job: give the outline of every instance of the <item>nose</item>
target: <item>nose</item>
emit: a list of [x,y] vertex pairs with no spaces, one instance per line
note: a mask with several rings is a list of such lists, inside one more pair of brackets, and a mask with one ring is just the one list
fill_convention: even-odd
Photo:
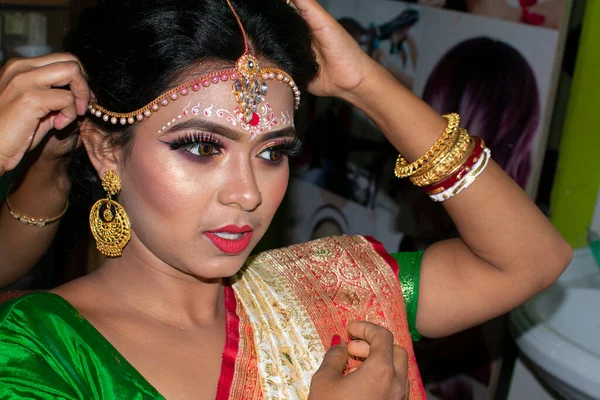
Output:
[[254,211],[262,202],[262,194],[258,187],[254,173],[251,167],[247,165],[241,165],[236,169],[238,173],[232,173],[230,179],[224,183],[219,193],[219,200],[223,205],[236,206],[245,211]]

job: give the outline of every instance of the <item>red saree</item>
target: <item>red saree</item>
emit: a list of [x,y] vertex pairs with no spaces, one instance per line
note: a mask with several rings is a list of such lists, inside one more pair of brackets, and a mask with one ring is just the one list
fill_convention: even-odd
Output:
[[311,377],[320,365],[323,355],[336,333],[348,341],[344,325],[353,320],[366,320],[383,326],[394,333],[395,343],[406,349],[409,355],[410,400],[426,399],[413,350],[398,273],[397,263],[376,240],[359,236],[344,236],[323,239],[263,253],[250,260],[248,264],[231,282],[237,302],[228,295],[228,316],[234,319],[239,331],[239,336],[228,338],[225,352],[218,399],[307,399]]

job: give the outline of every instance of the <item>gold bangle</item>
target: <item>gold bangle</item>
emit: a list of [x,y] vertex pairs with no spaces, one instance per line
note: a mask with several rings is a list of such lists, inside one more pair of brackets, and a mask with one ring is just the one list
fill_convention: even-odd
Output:
[[59,220],[64,216],[67,210],[69,205],[68,199],[64,208],[60,214],[54,217],[50,218],[46,218],[36,219],[21,215],[15,212],[12,208],[10,204],[8,195],[12,186],[12,184],[8,190],[5,200],[9,213],[18,221],[23,224],[37,227],[42,228]]
[[458,129],[460,121],[459,115],[455,113],[442,115],[447,121],[446,128],[436,143],[421,157],[412,163],[409,163],[400,153],[397,159],[395,167],[395,176],[399,178],[409,177],[421,171],[424,167],[429,166],[431,162],[443,157],[452,148],[458,134]]
[[421,174],[411,176],[410,179],[413,184],[420,187],[427,186],[440,182],[449,176],[467,161],[468,156],[472,153],[475,141],[470,137],[466,129],[459,128],[459,136],[454,147],[437,163]]

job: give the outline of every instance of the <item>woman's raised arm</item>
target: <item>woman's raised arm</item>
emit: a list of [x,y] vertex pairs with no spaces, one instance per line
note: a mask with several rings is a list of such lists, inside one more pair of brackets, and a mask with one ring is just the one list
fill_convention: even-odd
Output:
[[[572,252],[570,247],[531,200],[494,162],[490,161],[489,165],[470,187],[443,203],[460,232],[461,238],[439,242],[428,248],[422,261],[417,319],[417,329],[423,336],[434,337],[445,336],[470,327],[511,310],[554,282],[570,262]],[[313,94],[340,97],[364,111],[378,126],[396,148],[410,162],[424,155],[440,137],[446,126],[446,120],[400,84],[382,67],[368,57],[338,23],[314,0],[295,0],[294,4],[312,27],[314,44],[321,67],[320,73],[309,89]]]

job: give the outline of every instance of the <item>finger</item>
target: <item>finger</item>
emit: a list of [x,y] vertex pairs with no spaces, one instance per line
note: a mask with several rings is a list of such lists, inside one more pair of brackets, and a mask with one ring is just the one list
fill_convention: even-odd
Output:
[[5,83],[12,79],[15,76],[20,73],[26,72],[38,68],[54,63],[61,62],[77,62],[83,71],[83,67],[78,59],[74,55],[67,53],[54,53],[52,54],[30,58],[17,58],[9,59],[4,66],[0,75],[0,87],[3,87]]
[[23,91],[27,86],[47,89],[68,86],[74,95],[76,108],[79,115],[85,115],[90,97],[90,91],[82,70],[80,64],[74,61],[66,61],[64,62],[58,62],[41,67],[21,74],[14,79],[15,83],[19,88],[19,92]]
[[408,355],[407,351],[403,348],[399,346],[394,346],[393,358],[394,364],[394,369],[397,375],[402,378],[406,377],[408,372]]
[[393,336],[390,331],[380,326],[367,322],[351,322],[347,327],[349,333],[352,337],[365,340],[370,346],[369,356],[365,362],[366,363],[381,362],[389,363],[390,367],[393,362]]
[[36,146],[53,126],[57,115],[62,114],[62,121],[57,126],[63,126],[76,117],[73,94],[69,91],[59,89],[30,91],[20,95],[17,99],[6,105],[2,112],[6,122],[0,128],[0,146],[7,157],[14,160],[20,160],[26,151]]
[[359,358],[366,358],[369,356],[370,346],[366,341],[360,340],[352,340],[347,344],[348,351],[351,356]]
[[[71,91],[62,89],[53,89],[47,90],[39,89],[30,91],[19,100],[14,106],[20,108],[21,119],[30,119],[34,118],[38,121],[54,113],[53,127],[57,129],[61,129],[68,125],[76,119],[78,114],[76,108],[74,95]],[[45,135],[47,130],[39,132],[39,128],[36,137],[40,134]]]
[[326,26],[331,26],[338,22],[315,0],[291,0],[292,5],[297,9],[314,31],[318,30]]
[[338,379],[342,377],[348,361],[348,354],[347,347],[345,343],[332,346],[325,354],[321,365],[312,379],[325,379],[327,380]]

